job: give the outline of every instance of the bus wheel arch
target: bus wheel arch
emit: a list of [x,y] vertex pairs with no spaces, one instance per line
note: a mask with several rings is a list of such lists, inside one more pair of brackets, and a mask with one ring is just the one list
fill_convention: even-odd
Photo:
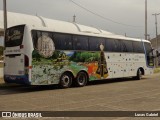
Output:
[[139,69],[142,73],[142,75],[146,75],[145,74],[144,68],[140,67]]
[[80,71],[79,71],[76,77],[75,81],[75,85],[79,87],[83,87],[84,86],[88,83],[89,79],[89,76],[87,72],[83,70],[82,70]]
[[142,79],[142,75],[146,74],[144,73],[144,69],[141,67],[139,68],[138,68],[137,72],[137,76],[135,77],[137,80],[141,80]]
[[74,77],[73,73],[70,71],[65,71],[65,72],[61,74],[60,79],[59,86],[62,88],[69,88],[72,84],[72,80],[73,82]]

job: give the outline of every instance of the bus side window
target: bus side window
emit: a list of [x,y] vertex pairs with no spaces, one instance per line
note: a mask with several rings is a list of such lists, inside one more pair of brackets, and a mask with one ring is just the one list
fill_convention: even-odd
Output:
[[133,46],[132,41],[124,40],[123,39],[123,43],[124,43],[126,48],[126,52],[133,52]]
[[76,50],[88,50],[88,37],[84,36],[73,35],[73,49]]
[[38,50],[38,40],[41,36],[42,38],[42,31],[33,31],[32,34],[33,40],[33,44],[35,49]]
[[37,43],[38,39],[37,32],[39,31],[33,30],[32,29],[32,34],[33,46],[36,50],[37,46]]
[[64,34],[63,37],[64,37],[62,43],[63,43],[62,47],[63,46],[65,50],[72,50],[73,46],[72,48],[72,36],[67,34]]
[[124,41],[125,40],[120,40],[119,43],[120,41],[121,48],[121,52],[128,52],[127,47]]
[[60,34],[54,33],[53,32],[52,38],[54,41],[55,45],[55,49],[60,50],[61,48],[61,43]]
[[105,51],[114,52],[114,40],[112,39],[106,39],[105,42]]
[[72,50],[72,45],[73,47],[72,42],[72,38],[71,40],[72,36],[67,34],[53,33],[53,40],[55,43],[55,48],[58,50]]
[[133,46],[135,54],[136,53],[144,53],[144,48],[142,42],[133,42]]
[[89,50],[92,51],[100,51],[100,47],[101,43],[104,47],[106,47],[105,44],[105,39],[103,38],[94,37],[90,37],[89,40]]
[[114,52],[122,52],[121,47],[121,42],[119,40],[115,39],[114,42]]

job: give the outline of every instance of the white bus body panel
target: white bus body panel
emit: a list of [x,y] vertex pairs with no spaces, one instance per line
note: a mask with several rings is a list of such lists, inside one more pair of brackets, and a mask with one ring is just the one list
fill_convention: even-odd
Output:
[[24,28],[24,32],[22,44],[23,47],[21,49],[20,46],[14,47],[6,47],[4,51],[4,64],[5,62],[4,71],[4,79],[6,75],[7,77],[11,78],[15,78],[19,76],[21,77],[19,78],[24,77],[24,82],[25,80],[27,84],[30,84],[31,82],[31,71],[32,70],[28,69],[27,77],[26,78],[25,68],[26,70],[25,65],[25,57],[26,55],[29,59],[29,66],[31,66],[32,60],[32,54],[31,54],[33,50],[33,45],[31,36],[30,31],[31,31],[26,25]]
[[25,74],[24,71],[25,73],[24,68],[24,55],[22,54],[17,55],[13,54],[14,55],[9,55],[5,57],[5,65],[4,74],[7,75],[24,75]]
[[109,77],[107,78],[112,78],[129,77],[135,76],[137,75],[137,71],[139,68],[143,68],[145,70],[146,63],[145,59],[145,55],[144,54],[122,53],[108,53],[104,54],[106,55],[106,60],[108,68],[109,73]]

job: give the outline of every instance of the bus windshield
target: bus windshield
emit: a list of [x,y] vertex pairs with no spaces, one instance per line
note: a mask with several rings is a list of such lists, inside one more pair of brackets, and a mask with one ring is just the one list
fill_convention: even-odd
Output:
[[7,29],[5,37],[5,47],[13,47],[21,45],[22,43],[24,31],[24,25],[19,25],[21,26],[12,27],[8,29]]
[[154,66],[154,62],[153,51],[150,43],[145,43],[146,52],[147,62],[148,66]]

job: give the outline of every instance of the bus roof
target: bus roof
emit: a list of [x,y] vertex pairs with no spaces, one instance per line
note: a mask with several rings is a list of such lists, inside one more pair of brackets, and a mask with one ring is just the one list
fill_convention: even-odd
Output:
[[[77,23],[61,21],[60,20],[56,20],[45,18],[41,16],[38,16],[22,14],[18,13],[8,12],[8,16],[10,21],[7,23],[9,23],[8,25],[9,27],[18,25],[23,24],[25,24],[32,29],[46,30],[47,31],[61,32],[74,34],[85,35],[91,36],[104,37],[119,39],[128,40],[141,41],[142,39],[133,38],[122,36],[124,35],[119,35],[103,30],[94,27],[84,26],[86,25],[81,25]],[[142,41],[149,42],[148,40],[144,40]],[[0,11],[0,16],[2,13],[2,11]],[[0,21],[1,23],[1,19]]]
[[35,29],[49,31],[59,32],[66,33],[82,35],[102,37],[112,38],[119,39],[128,40],[139,41],[150,42],[147,40],[134,38],[126,37],[122,35],[118,35],[104,30],[93,27],[82,25],[77,23],[62,21],[58,20],[54,20],[46,18],[41,17],[42,21],[43,21],[43,25],[39,26],[34,26],[33,24],[31,29]]

